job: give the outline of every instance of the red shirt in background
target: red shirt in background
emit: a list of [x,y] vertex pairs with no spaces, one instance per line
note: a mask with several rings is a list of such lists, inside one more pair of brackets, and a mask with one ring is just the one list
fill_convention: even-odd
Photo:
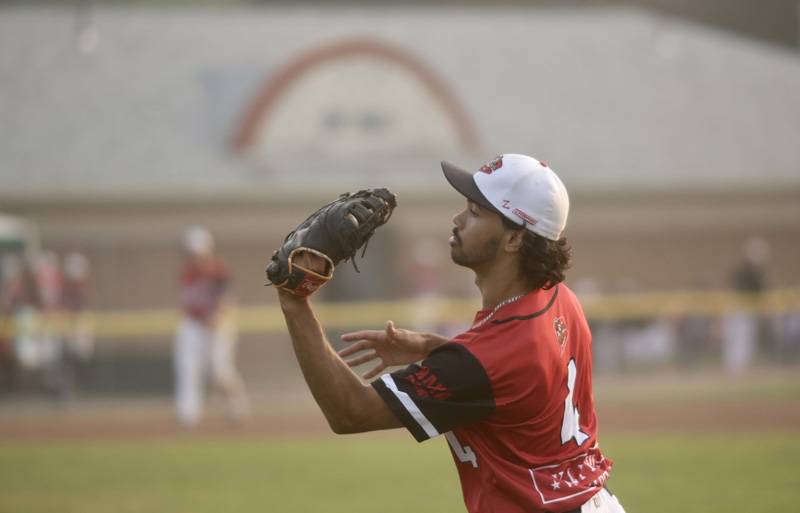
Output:
[[218,257],[209,257],[201,260],[191,260],[185,266],[180,277],[181,291],[180,301],[182,311],[187,315],[199,321],[207,321],[216,313],[229,284],[229,274],[224,264]]

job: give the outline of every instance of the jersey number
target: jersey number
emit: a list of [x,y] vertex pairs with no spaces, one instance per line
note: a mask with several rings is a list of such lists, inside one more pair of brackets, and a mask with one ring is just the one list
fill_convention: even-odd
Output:
[[580,430],[579,420],[580,416],[577,407],[573,405],[573,397],[577,373],[575,360],[571,359],[568,365],[568,382],[567,380],[568,393],[564,405],[564,414],[561,429],[561,439],[562,445],[574,438],[579,446],[585,442],[590,436]]
[[468,446],[462,446],[452,431],[447,431],[445,436],[454,453],[460,462],[469,462],[474,468],[478,468],[478,464],[476,455],[472,449]]
[[[580,429],[579,421],[580,417],[577,407],[573,405],[573,400],[575,384],[577,376],[577,367],[574,359],[571,359],[568,365],[568,378],[567,383],[568,393],[564,405],[564,414],[561,429],[561,439],[562,445],[573,439],[580,446],[590,437]],[[463,446],[452,431],[447,431],[445,436],[455,455],[460,462],[466,463],[470,463],[474,468],[478,468],[477,456],[470,446]]]

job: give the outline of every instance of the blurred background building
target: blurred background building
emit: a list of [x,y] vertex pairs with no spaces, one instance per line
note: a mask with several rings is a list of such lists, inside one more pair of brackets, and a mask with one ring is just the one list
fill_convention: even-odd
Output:
[[[800,286],[800,60],[796,1],[624,1],[464,3],[297,4],[264,2],[142,3],[9,3],[0,6],[0,211],[35,226],[43,246],[61,255],[79,249],[92,264],[93,308],[100,312],[175,309],[181,232],[192,223],[209,226],[228,265],[240,305],[269,308],[275,293],[263,287],[265,262],[282,237],[314,208],[344,191],[385,185],[398,193],[400,204],[391,223],[372,240],[359,277],[345,264],[321,297],[329,301],[398,300],[423,296],[431,287],[408,278],[437,246],[445,258],[427,272],[441,297],[470,297],[473,288],[465,271],[447,263],[447,237],[461,200],[441,178],[440,159],[475,167],[502,152],[525,152],[550,163],[570,190],[572,207],[567,234],[575,250],[569,283],[601,304],[606,294],[730,290],[747,241],[755,237],[770,250],[760,269],[763,291]],[[659,305],[638,316],[621,307],[596,322],[600,367],[617,370],[654,360],[695,361],[713,349],[676,345],[675,339],[721,340],[723,330],[702,311],[652,318]],[[167,329],[148,333],[118,331],[106,345],[98,335],[93,391],[163,392],[171,387]],[[287,349],[265,349],[264,338],[281,339],[277,330],[243,332],[244,355],[273,351],[265,372],[263,359],[245,357],[245,378],[260,380],[286,363]],[[795,351],[791,326],[771,314],[757,329],[787,334],[789,353]],[[731,361],[759,352],[745,341]]]

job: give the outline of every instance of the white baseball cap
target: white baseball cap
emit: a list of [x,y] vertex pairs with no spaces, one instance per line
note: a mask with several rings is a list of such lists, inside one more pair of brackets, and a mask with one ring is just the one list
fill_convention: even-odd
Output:
[[525,155],[515,154],[502,154],[480,168],[473,174],[447,162],[441,163],[445,177],[454,188],[470,200],[486,208],[504,216],[516,224],[553,241],[559,239],[566,225],[569,207],[569,198],[564,184],[546,163]]

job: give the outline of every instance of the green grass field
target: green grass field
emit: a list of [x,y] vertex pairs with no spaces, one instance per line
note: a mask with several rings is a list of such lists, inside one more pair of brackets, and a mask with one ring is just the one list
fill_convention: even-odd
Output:
[[[464,512],[457,477],[444,439],[418,444],[400,432],[347,437],[176,439],[117,441],[30,442],[0,445],[0,512],[124,512],[171,513],[270,512],[325,513]],[[764,513],[796,511],[800,502],[800,474],[795,463],[800,459],[800,438],[792,434],[729,434],[675,435],[639,433],[604,437],[604,450],[616,463],[609,486],[618,495],[629,513],[750,512]]]

